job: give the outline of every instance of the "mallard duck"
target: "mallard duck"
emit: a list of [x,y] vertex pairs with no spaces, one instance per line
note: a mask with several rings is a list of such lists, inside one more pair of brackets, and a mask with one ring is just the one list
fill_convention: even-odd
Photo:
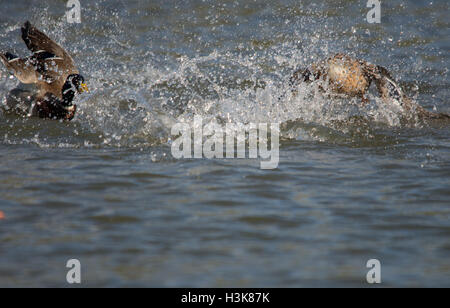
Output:
[[25,84],[33,84],[37,86],[38,91],[34,101],[31,105],[28,114],[42,118],[46,118],[71,121],[74,118],[77,108],[72,102],[76,94],[88,91],[84,78],[79,73],[72,58],[64,49],[42,32],[27,21],[21,29],[22,33],[22,38],[29,50],[33,52],[32,56],[25,58],[20,58],[8,52],[4,53],[0,53],[0,59],[11,73],[12,72],[19,81]]
[[312,82],[318,80],[326,81],[331,92],[345,95],[349,97],[360,97],[364,105],[368,100],[366,96],[372,82],[375,82],[376,87],[381,98],[387,103],[395,99],[399,102],[406,112],[413,112],[422,118],[450,118],[449,115],[430,112],[425,109],[406,96],[401,88],[398,84],[392,77],[388,70],[384,67],[372,64],[363,60],[354,59],[349,56],[342,54],[337,54],[320,62],[313,64],[310,68],[297,70],[290,79],[290,85],[293,87],[303,82]]

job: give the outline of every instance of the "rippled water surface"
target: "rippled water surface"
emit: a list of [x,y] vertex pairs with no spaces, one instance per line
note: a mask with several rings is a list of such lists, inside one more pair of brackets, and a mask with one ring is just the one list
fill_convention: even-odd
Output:
[[[449,1],[383,1],[381,24],[367,24],[366,1],[240,1],[137,1],[82,1],[82,24],[68,24],[64,16],[66,1],[1,0],[0,23],[0,49],[24,56],[28,54],[20,37],[20,26],[27,18],[71,52],[92,91],[77,98],[79,112],[72,123],[18,117],[0,108],[0,209],[6,217],[0,220],[0,286],[66,286],[66,261],[75,258],[81,260],[84,286],[243,287],[366,286],[367,260],[375,258],[381,260],[383,286],[450,286],[450,147],[448,122],[403,122],[396,107],[383,104],[374,94],[364,107],[354,100],[326,97],[305,86],[299,96],[285,95],[291,72],[338,51],[388,67],[408,94],[426,109],[450,113],[448,76],[450,48]],[[276,170],[261,170],[257,159],[176,160],[171,153],[171,128],[176,122],[192,123],[195,114],[222,122],[281,122],[280,164]],[[19,85],[2,66],[0,70],[0,104],[5,105],[9,91]]]

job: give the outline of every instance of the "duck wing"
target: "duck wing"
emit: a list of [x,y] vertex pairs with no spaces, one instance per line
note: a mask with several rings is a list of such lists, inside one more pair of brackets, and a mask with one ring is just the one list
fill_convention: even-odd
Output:
[[38,74],[33,65],[28,59],[22,59],[8,52],[6,53],[0,53],[0,59],[8,70],[14,74],[22,83],[27,84],[32,84],[37,83],[39,78]]
[[79,73],[72,58],[63,48],[50,38],[27,21],[21,29],[22,31],[22,38],[27,46],[33,53],[32,57],[27,58],[27,61],[33,65],[38,73],[42,76],[42,80],[49,84],[55,83],[55,89],[54,93],[58,95],[67,77],[72,74],[77,74]]
[[64,68],[71,71],[75,73],[78,72],[75,66],[75,64],[71,56],[59,45],[42,32],[35,27],[28,21],[27,21],[21,29],[22,31],[22,38],[27,46],[34,54],[45,53],[48,55],[53,55],[54,57],[61,58],[64,63]]

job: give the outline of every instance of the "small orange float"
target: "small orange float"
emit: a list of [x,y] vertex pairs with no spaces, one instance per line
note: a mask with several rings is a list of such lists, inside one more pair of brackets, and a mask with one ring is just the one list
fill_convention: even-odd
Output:
[[1,210],[0,212],[0,220],[5,218],[5,216],[3,212]]

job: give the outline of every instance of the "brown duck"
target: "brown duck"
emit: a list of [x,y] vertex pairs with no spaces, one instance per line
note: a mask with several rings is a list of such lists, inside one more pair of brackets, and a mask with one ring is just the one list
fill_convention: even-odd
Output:
[[29,50],[33,52],[32,56],[25,58],[20,58],[8,52],[4,53],[0,53],[0,59],[11,73],[12,72],[19,81],[25,84],[35,84],[38,90],[35,100],[28,111],[28,114],[42,118],[46,118],[71,121],[74,117],[78,107],[72,103],[76,93],[81,93],[89,90],[84,82],[84,77],[80,75],[71,56],[59,45],[27,21],[21,29],[22,33],[22,38]]
[[295,86],[303,82],[312,82],[317,80],[321,80],[327,82],[331,91],[335,93],[342,94],[351,97],[360,97],[364,105],[368,100],[366,96],[372,82],[375,82],[376,87],[381,98],[387,103],[393,98],[399,101],[406,112],[415,114],[423,119],[450,119],[450,115],[434,113],[426,110],[404,94],[401,88],[398,84],[391,76],[388,70],[381,66],[375,65],[365,61],[355,59],[343,54],[337,54],[329,58],[314,64],[310,68],[297,70],[290,79],[291,86]]

